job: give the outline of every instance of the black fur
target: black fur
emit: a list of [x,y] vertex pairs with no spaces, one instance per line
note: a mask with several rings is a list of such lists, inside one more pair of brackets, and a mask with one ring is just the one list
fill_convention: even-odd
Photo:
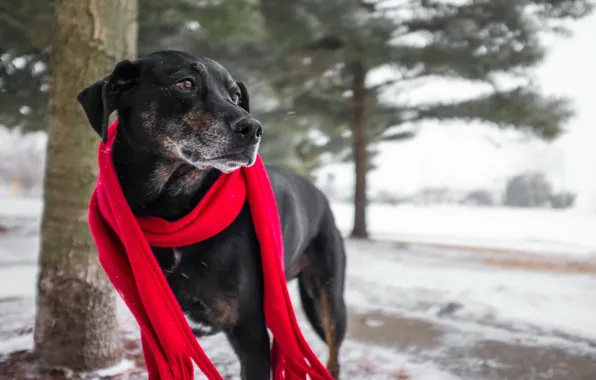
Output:
[[[248,91],[242,82],[235,82],[227,71],[215,61],[176,51],[160,51],[135,61],[123,61],[116,65],[111,75],[83,90],[77,97],[93,129],[105,139],[108,119],[112,112],[118,111],[119,123],[117,138],[113,148],[113,160],[125,196],[135,215],[155,216],[174,221],[192,210],[220,174],[254,164],[263,128],[250,114]],[[241,213],[229,227],[214,237],[200,243],[174,249],[153,248],[154,253],[196,336],[225,332],[241,363],[243,380],[270,380],[269,340],[263,313],[263,286],[259,246],[255,233],[249,208],[247,203]],[[323,194],[308,181],[288,170],[268,165],[268,171],[275,194],[282,224],[286,269],[289,277],[298,277],[300,293],[304,309],[314,329],[323,340],[328,336],[328,345],[339,348],[346,332],[346,311],[344,301],[345,250],[327,200]],[[323,322],[324,310],[330,312],[332,323],[326,329]],[[333,376],[339,377],[337,366],[329,363]],[[321,296],[325,292],[330,304],[327,310]]]

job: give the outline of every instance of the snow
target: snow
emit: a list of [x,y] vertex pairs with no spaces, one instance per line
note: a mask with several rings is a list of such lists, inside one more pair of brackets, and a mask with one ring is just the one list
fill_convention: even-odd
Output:
[[123,373],[132,368],[134,368],[135,364],[133,361],[128,360],[124,359],[115,365],[111,367],[99,370],[90,373],[84,374],[89,377],[94,375],[103,378],[113,376]]
[[[596,221],[596,216],[569,211],[489,209],[450,206],[429,208],[372,205],[369,211],[370,227],[376,242],[346,241],[348,256],[346,295],[350,316],[351,331],[341,350],[342,371],[348,379],[398,379],[406,374],[413,380],[479,380],[492,378],[478,375],[487,371],[505,371],[516,366],[524,370],[526,363],[511,362],[515,356],[498,352],[487,358],[478,353],[486,342],[497,342],[506,346],[506,353],[519,348],[537,353],[559,350],[572,358],[596,357],[596,303],[590,301],[596,297],[596,275],[539,270],[486,264],[481,260],[486,257],[500,258],[504,254],[491,252],[488,248],[510,249],[512,257],[529,251],[536,260],[566,259],[592,263],[596,256],[596,239],[588,233]],[[0,235],[0,354],[31,348],[36,286],[39,219],[42,203],[40,199],[0,198],[0,225],[10,224],[16,229]],[[240,368],[223,335],[201,339],[201,344],[225,378],[236,379]],[[290,290],[303,333],[319,357],[326,361],[326,348],[307,323],[299,305],[295,284],[290,284]],[[138,328],[123,303],[119,301],[119,317],[124,333],[129,337],[138,338]],[[334,202],[333,207],[340,230],[348,232],[351,225],[351,206]],[[125,361],[103,373],[94,373],[96,377],[125,372],[131,363]],[[465,247],[477,247],[481,252],[466,252]],[[5,331],[23,331],[23,333],[6,335]],[[501,375],[501,378],[520,378],[515,375]],[[197,371],[197,379],[205,378]]]
[[33,348],[33,337],[32,333],[27,335],[24,335],[9,339],[9,340],[0,341],[0,354],[3,354],[23,350],[27,350]]
[[33,219],[37,219],[41,211],[42,203],[41,199],[36,197],[28,198],[12,198],[8,196],[4,197],[0,197],[0,218],[10,220]]
[[[404,241],[414,243],[428,243],[461,245],[469,247],[497,248],[539,253],[562,254],[587,259],[596,258],[596,235],[592,232],[596,224],[596,213],[586,213],[573,210],[538,209],[520,209],[500,207],[487,208],[449,205],[426,207],[407,205],[396,206],[372,204],[368,207],[368,221],[373,237],[384,240]],[[0,197],[0,222],[5,219],[11,222],[36,218],[42,209],[42,201],[38,198],[20,198]],[[337,225],[346,234],[353,224],[353,209],[351,204],[333,201],[332,206]]]
[[[371,204],[368,208],[367,218],[373,237],[385,240],[394,240],[415,243],[429,243],[471,247],[496,248],[548,254],[557,254],[587,259],[596,257],[596,236],[593,232],[596,225],[596,214],[546,209],[483,208],[479,207],[453,206],[420,207],[408,205],[398,206]],[[349,231],[353,222],[353,209],[350,204],[335,202],[332,207],[338,227],[345,232]]]
[[596,303],[588,301],[596,297],[596,278],[592,275],[579,276],[575,275],[531,272],[527,271],[484,267],[463,262],[454,266],[453,257],[432,256],[406,250],[397,250],[388,243],[353,243],[349,245],[348,298],[351,307],[366,310],[381,308],[385,311],[391,310],[404,313],[412,312],[427,318],[435,318],[441,306],[453,303],[463,306],[451,315],[460,322],[481,321],[490,324],[498,321],[522,329],[527,326],[534,326],[588,338],[596,341]]

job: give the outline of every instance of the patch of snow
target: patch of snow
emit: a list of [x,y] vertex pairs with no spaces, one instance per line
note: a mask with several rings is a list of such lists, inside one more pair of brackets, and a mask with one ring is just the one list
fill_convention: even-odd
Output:
[[[510,249],[549,254],[562,254],[578,258],[596,258],[596,235],[593,230],[596,225],[596,215],[569,211],[542,209],[487,208],[460,206],[448,206],[422,207],[407,205],[396,206],[372,204],[368,207],[368,223],[372,236],[377,239],[423,243],[450,244],[471,247]],[[347,203],[333,202],[332,207],[338,227],[345,232],[349,232],[353,222],[353,206]]]
[[384,325],[384,322],[380,320],[370,318],[366,318],[365,321],[365,325],[371,327],[375,328],[376,327],[380,327]]
[[31,350],[33,347],[33,334],[20,335],[22,336],[13,337],[0,341],[0,355],[8,354],[14,352],[24,350]]
[[[36,292],[37,270],[37,266],[2,266],[0,263],[0,298],[33,296]],[[2,252],[0,249],[0,255]]]
[[101,378],[108,377],[112,377],[124,373],[129,370],[135,367],[135,363],[130,360],[123,359],[118,363],[111,367],[106,368],[97,370],[84,374],[88,376],[97,376]]
[[213,327],[194,320],[192,318],[190,315],[185,314],[185,318],[188,324],[193,331],[197,331],[203,334],[210,334],[213,329]]
[[0,198],[0,219],[16,218],[17,220],[38,219],[42,209],[43,203],[41,197],[16,197],[4,196]]

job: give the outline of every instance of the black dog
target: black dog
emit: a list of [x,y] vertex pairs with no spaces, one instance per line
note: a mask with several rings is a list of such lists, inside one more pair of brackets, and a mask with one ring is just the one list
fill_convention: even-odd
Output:
[[[105,138],[107,117],[116,110],[119,118],[118,134],[113,149],[113,160],[125,196],[135,215],[160,217],[170,221],[179,219],[193,209],[219,175],[254,163],[262,134],[262,125],[249,114],[249,97],[244,84],[233,80],[229,73],[215,61],[176,51],[160,51],[135,61],[123,61],[116,65],[111,75],[83,90],[77,97],[93,129]],[[270,380],[269,340],[263,312],[263,285],[259,246],[255,233],[249,208],[247,203],[240,214],[227,229],[207,241],[174,249],[153,248],[154,253],[194,333],[200,336],[224,332],[240,360],[243,380]],[[328,369],[336,379],[339,375],[338,351],[346,332],[346,310],[343,297],[346,258],[342,240],[326,197],[304,178],[278,167],[267,167],[280,212],[288,278],[298,277],[299,289],[304,310],[314,329],[329,347]]]

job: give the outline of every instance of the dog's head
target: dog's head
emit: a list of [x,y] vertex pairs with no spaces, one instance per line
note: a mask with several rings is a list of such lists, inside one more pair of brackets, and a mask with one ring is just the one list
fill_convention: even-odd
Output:
[[229,73],[218,63],[207,58],[198,58],[187,53],[169,50],[154,53],[135,61],[124,60],[118,63],[108,77],[91,85],[80,93],[77,99],[82,106],[92,127],[105,141],[109,116],[116,110],[121,123],[120,133],[136,148],[148,150],[172,160],[181,160],[199,169],[215,168],[223,172],[230,172],[240,167],[252,165],[255,161],[262,134],[262,125],[250,115],[248,92],[243,83],[234,81]]

